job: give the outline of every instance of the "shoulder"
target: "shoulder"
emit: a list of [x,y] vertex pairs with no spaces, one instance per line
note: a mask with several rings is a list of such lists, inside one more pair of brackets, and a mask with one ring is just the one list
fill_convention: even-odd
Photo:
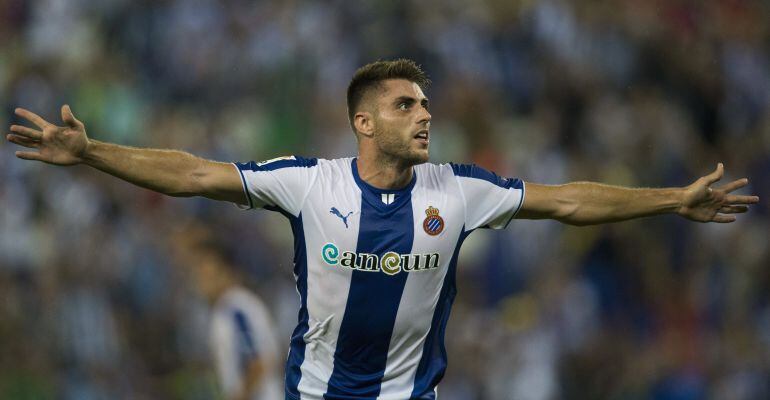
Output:
[[440,164],[430,163],[425,163],[415,166],[415,170],[419,173],[436,174],[450,174],[459,177],[465,177],[489,180],[493,176],[497,176],[496,174],[474,163],[468,164],[449,162]]
[[463,179],[470,179],[474,180],[485,181],[489,183],[505,189],[512,188],[522,188],[523,183],[520,179],[508,178],[499,175],[489,170],[474,164],[466,164],[450,163],[448,164],[451,169],[454,176]]
[[440,164],[430,163],[424,163],[414,166],[415,170],[418,175],[433,176],[439,176],[443,177],[452,175],[451,163],[444,163]]
[[252,292],[240,286],[233,286],[222,294],[222,298],[225,302],[238,303],[242,301],[251,301],[255,296]]
[[295,170],[310,170],[314,171],[319,170],[329,173],[349,173],[351,168],[353,157],[333,159],[314,158],[295,155],[284,156],[262,161],[236,162],[235,164],[241,171],[253,171],[257,172],[272,171],[276,171],[288,169]]
[[318,182],[323,185],[331,185],[350,184],[352,181],[352,167],[353,157],[348,158],[326,159],[317,159],[316,169]]
[[457,182],[452,171],[450,164],[444,164],[424,163],[414,167],[417,176],[418,186],[430,189],[435,189],[446,190],[457,186]]
[[352,162],[354,158],[352,157],[345,157],[347,158],[325,159],[317,159],[317,165],[321,168],[326,169],[332,171],[349,172],[351,169]]
[[264,303],[252,292],[240,286],[234,286],[223,293],[217,301],[217,308],[228,309],[251,308],[253,307],[264,308]]
[[272,171],[287,168],[298,168],[296,167],[312,168],[317,166],[319,160],[316,158],[309,158],[296,155],[292,155],[290,156],[284,156],[262,161],[251,161],[243,163],[235,163],[238,168],[242,170],[257,171]]

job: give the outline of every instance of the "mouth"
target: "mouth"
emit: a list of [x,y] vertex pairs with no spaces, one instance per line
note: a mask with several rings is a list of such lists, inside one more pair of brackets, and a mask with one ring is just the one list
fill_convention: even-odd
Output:
[[427,129],[426,129],[418,131],[414,136],[414,140],[415,139],[422,144],[428,145],[429,141],[429,133]]

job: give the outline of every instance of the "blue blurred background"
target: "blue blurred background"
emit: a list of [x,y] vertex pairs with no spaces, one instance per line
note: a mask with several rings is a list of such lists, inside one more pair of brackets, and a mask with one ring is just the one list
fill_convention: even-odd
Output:
[[[0,11],[0,126],[14,124],[13,107],[24,106],[59,124],[59,105],[68,102],[93,138],[130,145],[181,149],[222,161],[262,160],[290,153],[327,158],[355,155],[355,142],[347,122],[344,97],[348,81],[357,67],[380,58],[410,57],[422,65],[435,83],[429,91],[433,116],[432,161],[475,162],[500,173],[542,183],[590,180],[633,186],[683,186],[724,162],[728,180],[746,176],[762,202],[731,225],[702,225],[671,216],[579,229],[552,222],[516,221],[503,232],[477,232],[466,242],[458,270],[459,293],[448,328],[449,369],[439,389],[442,399],[770,399],[770,215],[770,2],[745,0],[592,0],[251,1],[179,0],[1,0]],[[197,199],[174,199],[137,188],[85,167],[60,168],[14,159],[14,146],[2,144],[0,154],[0,399],[210,399],[218,396],[206,340],[206,304],[168,241],[180,225],[192,219],[202,221],[224,242],[228,257],[247,276],[246,284],[264,298],[273,311],[279,337],[286,349],[298,306],[291,270],[291,231],[281,216],[265,211],[242,212],[227,204]]]

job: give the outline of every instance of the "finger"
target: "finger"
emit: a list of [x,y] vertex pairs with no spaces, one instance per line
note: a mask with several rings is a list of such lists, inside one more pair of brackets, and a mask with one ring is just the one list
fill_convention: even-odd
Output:
[[44,161],[40,153],[36,152],[26,152],[18,151],[16,152],[15,153],[16,157],[27,160],[29,160]]
[[31,148],[35,148],[39,147],[40,143],[39,141],[36,141],[23,136],[12,134],[8,134],[7,137],[8,141],[26,147]]
[[742,205],[731,205],[729,206],[724,206],[720,208],[718,212],[720,213],[727,214],[740,213],[744,213],[748,211],[748,206]]
[[83,126],[82,122],[76,119],[69,106],[69,105],[64,104],[61,109],[61,114],[63,122],[69,126],[73,128],[79,128]]
[[759,201],[759,197],[757,196],[732,195],[729,195],[724,198],[725,203],[732,205],[739,204],[754,204]]
[[736,217],[732,215],[724,215],[718,214],[713,217],[712,222],[721,223],[730,223],[735,221]]
[[28,110],[21,108],[15,108],[15,114],[30,121],[41,129],[43,129],[50,124],[38,115]]
[[15,133],[34,139],[38,140],[42,138],[43,134],[41,131],[33,129],[28,127],[17,125],[11,125],[10,130]]
[[725,191],[727,193],[729,193],[745,186],[748,184],[748,179],[744,178],[743,178],[731,182],[722,186],[718,189]]
[[722,163],[718,163],[716,170],[710,174],[705,176],[704,178],[706,182],[709,186],[718,181],[722,178],[724,171],[723,165]]

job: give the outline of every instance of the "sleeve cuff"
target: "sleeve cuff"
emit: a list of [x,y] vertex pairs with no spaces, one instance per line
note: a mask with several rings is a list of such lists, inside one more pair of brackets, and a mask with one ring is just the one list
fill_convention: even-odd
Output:
[[526,194],[526,183],[522,180],[521,179],[522,186],[521,190],[522,192],[519,204],[515,211],[512,214],[502,229],[506,229],[507,227],[510,223],[516,216],[523,206],[524,201]]
[[243,171],[239,168],[237,164],[233,163],[232,164],[238,172],[240,176],[244,193],[248,201],[248,204],[233,203],[240,209],[245,210],[250,210],[254,208],[253,200],[248,189],[248,186],[244,174],[243,176]]

